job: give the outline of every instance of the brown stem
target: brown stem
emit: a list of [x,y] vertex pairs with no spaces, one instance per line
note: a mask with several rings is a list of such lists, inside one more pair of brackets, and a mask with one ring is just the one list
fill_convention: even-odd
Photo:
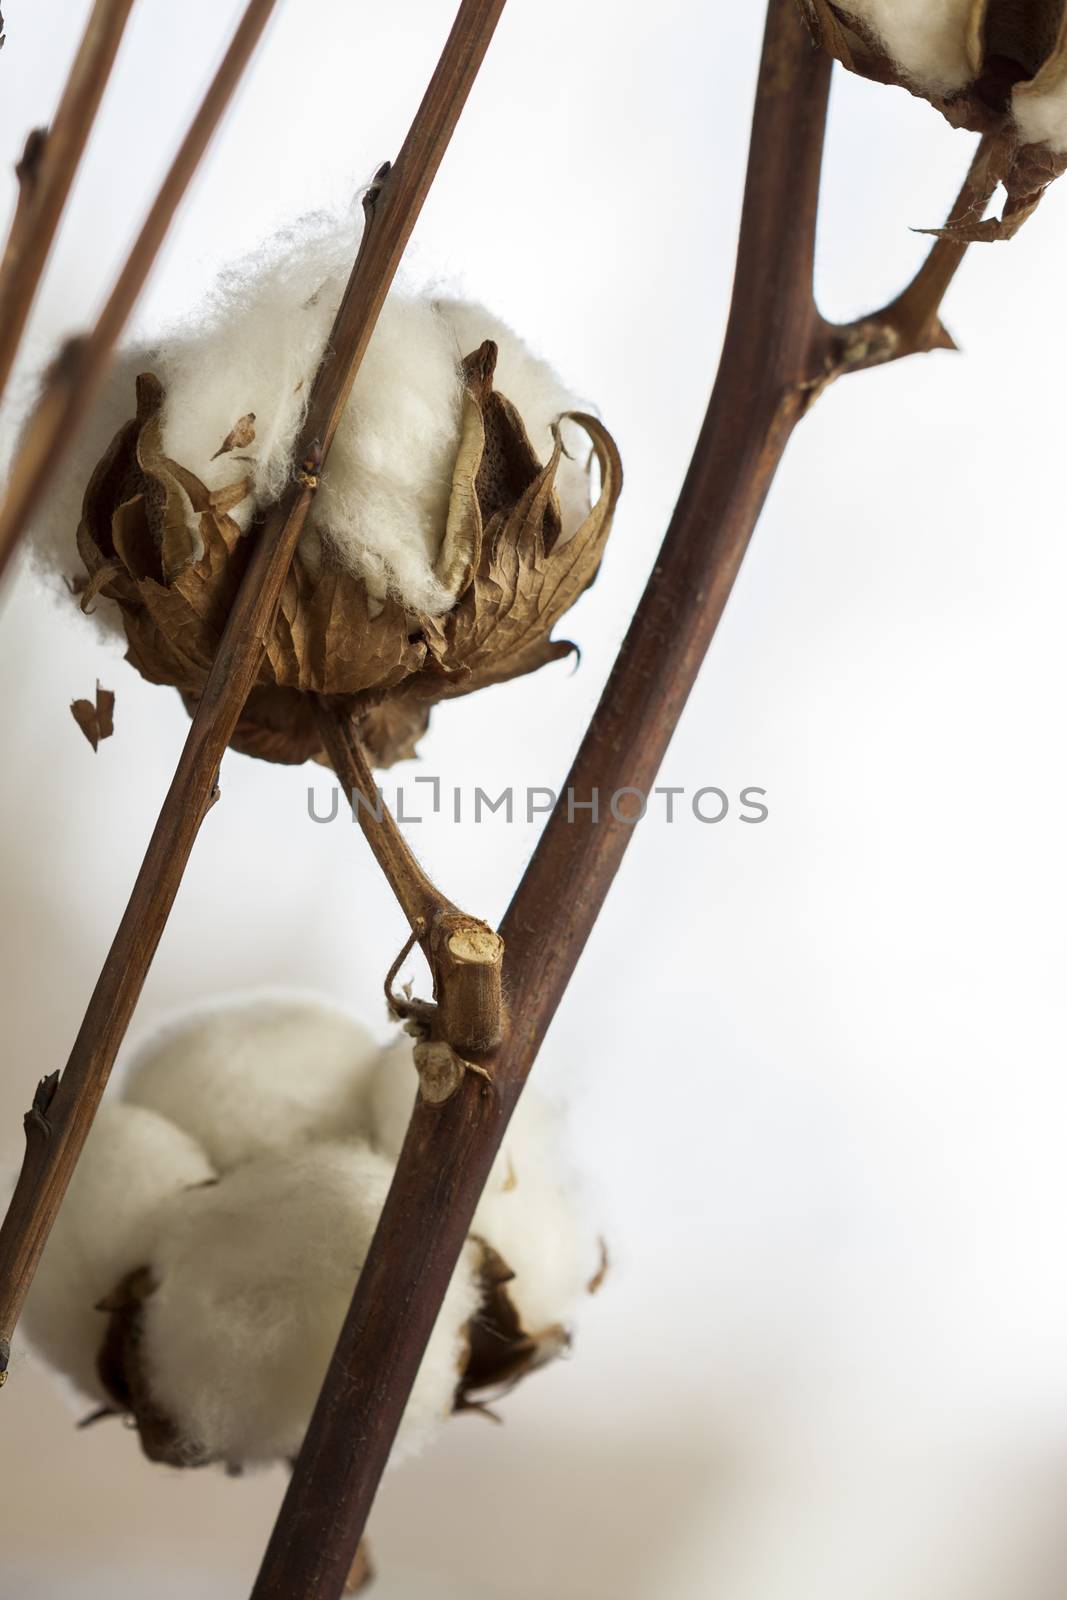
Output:
[[439,911],[455,911],[454,905],[438,890],[420,866],[381,795],[349,714],[326,698],[314,696],[316,722],[327,755],[344,794],[349,801],[373,853],[412,929],[427,934]]
[[316,477],[403,250],[472,85],[505,0],[462,0],[456,21],[396,163],[371,194],[363,240],[312,389],[297,458],[305,467],[262,527],[232,609],[180,759],[133,890],[48,1112],[49,1136],[27,1152],[0,1235],[0,1371],[6,1369],[11,1336],[42,1251],[84,1142],[172,905],[202,819],[214,795],[219,765],[258,671],[281,588],[313,496]]
[[248,0],[248,5],[92,332],[67,342],[53,364],[10,471],[6,493],[0,509],[0,572],[1,576],[31,515],[39,504],[58,465],[103,381],[115,346],[142,289],[180,203],[272,13],[276,0]]
[[103,95],[134,0],[95,0],[50,128],[31,131],[16,170],[19,186],[16,208],[0,268],[0,395],[5,390],[67,198]]
[[380,867],[389,882],[433,973],[437,1011],[432,1017],[420,1002],[407,1007],[390,996],[394,1009],[420,1016],[435,1035],[459,1052],[483,1053],[500,1041],[503,1016],[501,984],[504,949],[500,937],[483,922],[462,912],[440,892],[423,871],[379,792],[348,710],[325,697],[315,696],[315,715],[325,750]]
[[977,224],[983,217],[998,184],[996,141],[987,136],[980,141],[966,178],[944,227],[912,281],[882,310],[844,326],[827,328],[827,375],[832,378],[878,365],[902,356],[940,349],[956,349],[955,343],[941,321],[940,310],[946,294],[968,250],[968,241],[953,236],[953,228]]

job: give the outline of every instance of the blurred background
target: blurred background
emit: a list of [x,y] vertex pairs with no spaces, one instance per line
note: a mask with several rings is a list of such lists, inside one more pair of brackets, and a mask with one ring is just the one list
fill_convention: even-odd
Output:
[[[963,354],[915,359],[831,389],[795,437],[715,644],[662,772],[663,784],[767,789],[763,826],[649,814],[638,834],[538,1064],[540,1081],[563,1096],[616,1268],[580,1324],[574,1354],[508,1399],[502,1428],[463,1416],[432,1455],[389,1476],[371,1526],[382,1600],[801,1600],[1053,1600],[1067,1589],[1067,1315],[1064,1012],[1063,445],[1065,182],[1013,243],[974,248],[946,307]],[[483,787],[559,785],[655,555],[703,414],[727,307],[763,8],[752,3],[512,0],[415,236],[406,281],[480,296],[524,334],[603,415],[621,443],[628,481],[601,579],[567,622],[583,658],[439,710],[419,764],[388,775]],[[145,683],[27,572],[5,595],[0,640],[5,782],[0,789],[5,1067],[0,1085],[0,1157],[13,1169],[34,1081],[64,1062],[188,726],[177,695]],[[220,265],[309,207],[342,206],[400,141],[452,20],[451,0],[306,0],[279,13],[174,229],[134,325],[145,333],[192,308]],[[246,1593],[284,1485],[280,1471],[239,1480],[150,1466],[118,1423],[76,1433],[69,1405],[21,1345],[2,1399],[2,1600],[226,1598]],[[401,920],[354,827],[308,821],[307,789],[329,810],[329,777],[230,757],[135,1019],[134,1039],[186,1002],[265,982],[316,987],[380,1021],[381,974],[402,940]],[[38,303],[24,372],[96,311],[240,9],[237,0],[138,5]],[[958,188],[973,143],[908,95],[837,76],[832,103],[818,274],[823,310],[843,318],[881,304],[913,270]],[[4,206],[26,130],[49,119],[88,8],[86,0],[9,0],[0,125]],[[499,918],[538,828],[489,816],[476,827],[426,815],[411,838],[458,903]],[[94,755],[67,710],[99,677],[117,693],[116,735]]]

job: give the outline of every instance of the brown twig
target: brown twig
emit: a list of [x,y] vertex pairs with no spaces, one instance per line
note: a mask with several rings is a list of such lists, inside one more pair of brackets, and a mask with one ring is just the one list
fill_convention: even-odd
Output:
[[318,730],[335,775],[412,930],[421,927],[420,942],[440,911],[455,911],[454,905],[438,890],[420,866],[383,799],[348,712],[325,697],[314,696],[314,708]]
[[272,13],[276,0],[248,0],[248,5],[97,322],[90,334],[67,341],[48,374],[45,387],[11,468],[7,489],[0,511],[0,576],[4,571],[31,514],[39,504],[54,471],[97,392],[107,370],[114,347],[139,296],[180,203]]
[[[429,1039],[445,1043],[462,1057],[465,1052],[484,1053],[500,1041],[503,1020],[502,985],[503,945],[500,937],[482,921],[459,910],[429,879],[417,861],[379,791],[348,710],[319,695],[315,699],[315,716],[326,752],[379,865],[390,884],[432,971],[436,1008],[421,1002],[406,1003],[391,995],[389,979],[386,986],[394,1012],[419,1018]],[[457,1085],[464,1069],[461,1063],[453,1076]]]
[[406,243],[455,126],[503,8],[504,0],[462,0],[453,28],[394,167],[382,170],[367,197],[364,236],[312,388],[296,459],[303,463],[292,485],[264,522],[229,616],[177,768],[128,903],[47,1114],[47,1136],[28,1145],[16,1188],[0,1231],[0,1373],[6,1369],[12,1333],[41,1254],[86,1137],[171,908],[201,822],[215,797],[218,768],[258,671],[280,592],[314,493],[318,473]]
[[[721,616],[779,461],[815,390],[847,368],[839,360],[842,331],[820,317],[813,295],[813,255],[830,61],[812,51],[793,0],[771,0],[756,103],[732,308],[719,373],[691,466],[655,568],[577,757],[561,796],[503,922],[510,1015],[505,1042],[491,1059],[492,1083],[467,1078],[445,1104],[417,1103],[384,1209],[253,1591],[253,1600],[337,1600],[365,1524],[423,1353],[511,1112],[634,830],[609,804],[609,797],[631,787],[647,794]],[[889,359],[938,346],[926,323],[912,330],[904,320]],[[578,808],[599,795],[599,817]],[[948,258],[935,245],[933,274]]]
[[0,396],[5,390],[67,198],[103,96],[134,0],[95,0],[50,128],[30,132],[16,170],[19,187],[16,207],[0,267]]
[[957,225],[972,226],[981,220],[998,185],[997,148],[994,139],[987,136],[979,142],[968,174],[943,229],[914,278],[898,296],[878,312],[847,325],[827,329],[832,344],[826,358],[832,378],[869,368],[904,355],[940,349],[956,350],[955,342],[940,320],[942,302],[968,250],[968,243],[952,234]]

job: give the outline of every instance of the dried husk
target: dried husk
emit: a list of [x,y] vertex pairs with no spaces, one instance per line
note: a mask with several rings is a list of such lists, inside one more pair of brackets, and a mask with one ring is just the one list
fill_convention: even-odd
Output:
[[966,26],[965,46],[972,73],[971,81],[962,89],[947,91],[913,79],[892,59],[866,23],[851,12],[847,0],[799,0],[815,40],[847,68],[877,82],[897,85],[933,104],[953,126],[985,134],[990,142],[992,175],[1006,190],[1006,201],[1000,218],[974,219],[944,231],[960,242],[987,242],[1011,238],[1035,210],[1047,186],[1067,169],[1067,154],[1053,151],[1047,144],[1024,142],[1013,118],[1013,97],[1043,94],[1057,86],[1067,74],[1067,3],[1063,0],[974,0]]
[[[562,448],[558,430],[550,460],[541,464],[516,409],[492,387],[497,347],[488,341],[464,362],[464,413],[447,520],[435,571],[458,595],[452,610],[432,619],[389,598],[371,598],[361,578],[342,567],[327,541],[310,554],[301,546],[288,574],[255,685],[233,739],[233,748],[274,761],[299,762],[322,754],[309,695],[331,696],[353,716],[374,764],[385,767],[412,754],[433,703],[520,675],[568,653],[574,646],[549,638],[557,621],[596,575],[621,485],[621,464],[614,443],[597,418],[572,413],[590,437],[602,479],[598,501],[572,537],[564,542],[554,481]],[[254,540],[231,515],[252,490],[235,457],[233,480],[215,491],[162,450],[163,387],[148,372],[137,379],[137,415],[120,430],[101,459],[86,490],[77,542],[87,575],[80,592],[85,610],[102,594],[119,604],[128,645],[127,658],[148,681],[176,686],[191,711],[199,699]],[[251,412],[236,422],[219,455],[255,434]]]
[[456,1391],[454,1409],[486,1411],[489,1398],[500,1398],[530,1374],[556,1359],[570,1348],[570,1334],[561,1323],[535,1331],[527,1330],[506,1287],[516,1276],[501,1255],[483,1239],[476,1239],[480,1252],[479,1276],[483,1305],[468,1326],[466,1357]]

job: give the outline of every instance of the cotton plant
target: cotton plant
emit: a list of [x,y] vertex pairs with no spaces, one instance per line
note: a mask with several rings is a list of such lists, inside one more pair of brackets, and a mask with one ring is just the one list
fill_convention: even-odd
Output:
[[[317,997],[284,993],[240,997],[189,1014],[159,1031],[133,1060],[121,1094],[98,1115],[25,1307],[25,1328],[38,1351],[98,1416],[130,1416],[148,1457],[180,1468],[221,1461],[232,1471],[296,1456],[381,1210],[418,1087],[411,1039],[402,1033],[383,1047],[360,1021]],[[574,1314],[598,1271],[598,1244],[564,1150],[559,1112],[534,1092],[526,1096],[493,1168],[411,1394],[391,1460],[396,1463],[425,1449],[453,1411],[485,1406],[528,1373],[567,1350]]]
[[1007,198],[1002,218],[984,219],[980,212],[955,219],[950,231],[959,242],[1008,237],[1031,215],[1048,184],[1067,168],[1067,13],[1059,0],[823,0],[799,0],[818,39],[848,68],[875,80],[899,85],[935,104],[953,125],[983,134],[991,176],[1004,186]]
[[255,684],[231,744],[245,753],[293,763],[322,755],[312,696],[323,695],[350,717],[376,766],[411,756],[434,703],[535,669],[573,648],[549,637],[553,626],[597,573],[618,492],[621,472],[611,436],[542,358],[485,306],[453,298],[396,291],[387,297],[325,463],[295,458],[309,398],[350,270],[356,235],[348,218],[323,216],[296,223],[224,274],[198,314],[158,338],[120,351],[88,424],[52,483],[31,528],[39,566],[125,643],[127,658],[148,680],[177,687],[191,711],[201,696],[259,516],[296,478],[316,491]]

